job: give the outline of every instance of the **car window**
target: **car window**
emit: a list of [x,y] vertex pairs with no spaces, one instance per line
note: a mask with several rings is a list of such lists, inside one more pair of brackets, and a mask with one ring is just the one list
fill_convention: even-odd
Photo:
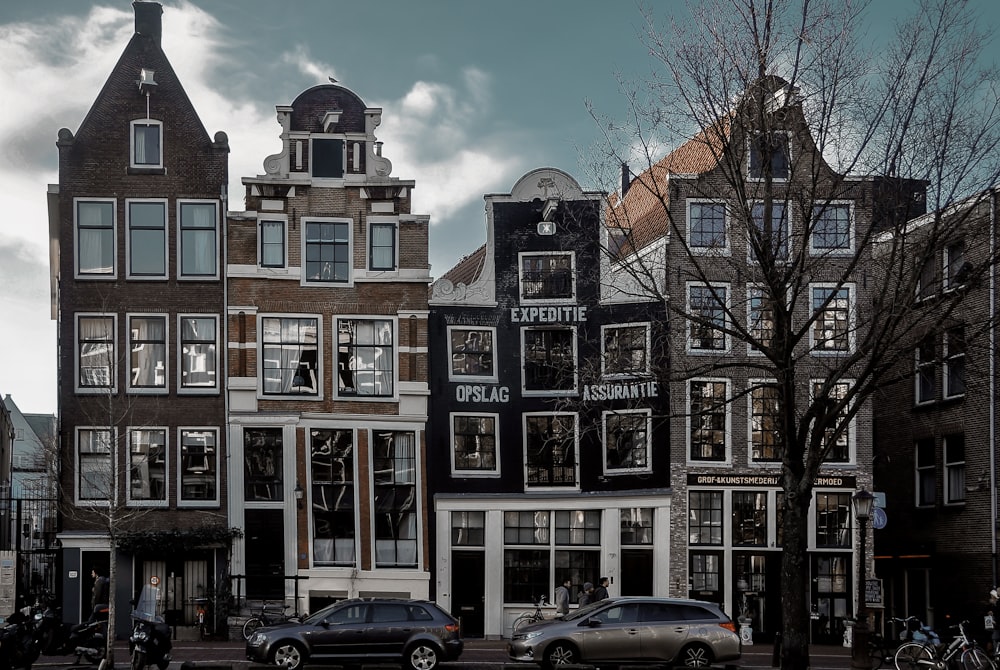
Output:
[[367,604],[355,604],[340,608],[332,612],[326,617],[326,621],[331,624],[353,624],[364,623],[366,619]]
[[590,619],[598,619],[604,624],[611,624],[609,625],[632,623],[637,620],[637,607],[633,604],[627,604],[625,605],[616,605],[595,613],[591,615]]
[[372,611],[371,622],[393,622],[408,621],[409,619],[407,608],[404,604],[386,604],[376,604],[372,606]]
[[410,619],[416,621],[429,621],[433,620],[433,616],[423,606],[417,605],[409,605],[408,607]]
[[641,621],[646,622],[679,622],[685,620],[681,606],[669,603],[643,603],[640,605]]
[[681,611],[682,618],[687,621],[713,621],[718,619],[718,617],[705,608],[693,605],[680,605],[679,607]]

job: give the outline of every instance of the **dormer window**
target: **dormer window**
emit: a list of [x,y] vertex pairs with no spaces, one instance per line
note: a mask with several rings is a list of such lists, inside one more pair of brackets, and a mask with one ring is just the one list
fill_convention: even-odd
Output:
[[770,178],[778,180],[786,180],[789,176],[789,148],[787,135],[782,132],[771,132],[769,133],[759,133],[751,138],[749,153],[749,177],[753,179],[764,179],[766,174],[766,167],[770,165]]
[[344,174],[344,139],[332,139],[314,138],[311,143],[311,173],[314,178],[342,178]]
[[149,119],[142,119],[131,122],[131,166],[138,168],[159,168],[163,167],[162,158],[162,122]]

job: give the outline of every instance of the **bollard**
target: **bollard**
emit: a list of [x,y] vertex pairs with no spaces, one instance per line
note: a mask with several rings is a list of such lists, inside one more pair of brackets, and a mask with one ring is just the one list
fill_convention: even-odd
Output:
[[774,645],[772,654],[771,667],[778,668],[781,664],[782,635],[780,631],[775,634]]

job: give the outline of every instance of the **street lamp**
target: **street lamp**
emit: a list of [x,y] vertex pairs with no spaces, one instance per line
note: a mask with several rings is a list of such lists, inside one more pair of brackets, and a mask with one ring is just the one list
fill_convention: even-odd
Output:
[[852,667],[858,669],[870,669],[871,662],[867,648],[868,638],[867,612],[865,603],[866,561],[866,546],[867,526],[874,503],[874,495],[865,489],[861,489],[853,495],[852,499],[855,515],[859,523],[860,537],[860,548],[858,556],[857,583],[857,610],[852,635]]

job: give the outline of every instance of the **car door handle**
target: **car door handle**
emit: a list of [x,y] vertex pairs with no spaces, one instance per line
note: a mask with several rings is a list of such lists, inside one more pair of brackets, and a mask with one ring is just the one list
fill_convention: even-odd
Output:
[[635,628],[630,628],[626,630],[629,635],[636,635],[639,633],[639,629]]

